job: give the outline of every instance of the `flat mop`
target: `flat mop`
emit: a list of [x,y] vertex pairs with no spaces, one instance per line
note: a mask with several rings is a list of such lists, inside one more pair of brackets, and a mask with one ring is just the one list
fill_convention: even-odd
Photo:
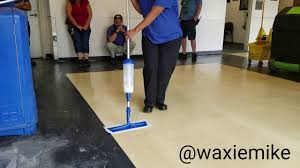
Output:
[[[126,97],[127,102],[126,115],[126,124],[114,126],[112,127],[105,127],[105,129],[108,133],[112,134],[116,134],[135,130],[139,129],[146,128],[150,125],[145,121],[135,122],[131,122],[130,117],[131,119],[131,111],[130,104],[131,98],[134,88],[134,62],[130,57],[130,39],[128,39],[127,42],[127,59],[123,61],[123,84],[124,90]],[[127,11],[128,31],[130,28],[130,17],[129,4],[129,0],[127,0]]]

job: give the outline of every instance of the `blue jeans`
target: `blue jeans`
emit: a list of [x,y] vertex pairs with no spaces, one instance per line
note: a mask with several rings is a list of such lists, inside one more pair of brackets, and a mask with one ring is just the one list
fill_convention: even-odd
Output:
[[91,29],[85,30],[80,31],[79,29],[75,28],[72,26],[68,26],[68,31],[71,36],[75,50],[76,53],[89,53],[89,42],[91,31]]

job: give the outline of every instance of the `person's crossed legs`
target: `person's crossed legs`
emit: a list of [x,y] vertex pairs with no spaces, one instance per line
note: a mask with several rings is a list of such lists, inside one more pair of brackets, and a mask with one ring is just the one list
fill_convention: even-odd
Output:
[[[125,44],[123,46],[119,46],[113,43],[109,42],[108,42],[106,46],[111,56],[111,60],[112,64],[116,64],[116,54],[120,54],[127,55],[127,43],[123,43]],[[131,43],[130,41],[130,55],[134,49],[136,45],[136,43],[132,41]]]

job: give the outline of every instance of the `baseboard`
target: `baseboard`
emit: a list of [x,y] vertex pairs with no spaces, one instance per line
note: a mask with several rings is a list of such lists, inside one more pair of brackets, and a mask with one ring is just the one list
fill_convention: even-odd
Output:
[[197,55],[201,56],[216,55],[220,55],[224,52],[221,50],[217,50],[215,51],[203,51],[197,52]]
[[[221,50],[217,50],[215,51],[202,51],[195,53],[199,56],[203,56],[216,55],[220,55],[224,52]],[[188,52],[187,54],[192,54],[192,52]]]
[[[203,51],[197,52],[197,55],[200,56],[217,55],[221,55],[223,51],[222,50],[218,50],[216,51]],[[67,62],[77,62],[78,60],[78,58],[76,57],[68,57],[64,58],[60,58],[57,60],[55,61],[60,63]],[[109,56],[92,56],[88,58],[92,59],[90,60],[101,61],[109,61],[111,57]],[[131,58],[136,59],[142,58],[144,56],[142,55],[132,55]],[[117,58],[122,58],[122,56],[117,56]],[[188,54],[192,54],[190,51]]]
[[[57,60],[55,61],[59,63],[70,62],[77,62],[78,60],[78,58],[76,57],[67,57],[65,58],[60,58]],[[90,60],[99,61],[109,61],[111,57],[112,56],[90,56],[89,58]],[[134,55],[130,57],[134,59],[138,58],[140,58],[143,56],[141,55]],[[115,57],[120,59],[123,57],[121,56],[117,56]]]

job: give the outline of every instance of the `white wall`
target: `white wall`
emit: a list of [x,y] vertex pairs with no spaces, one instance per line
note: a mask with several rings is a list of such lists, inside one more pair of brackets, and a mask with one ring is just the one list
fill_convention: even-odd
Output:
[[[224,25],[225,21],[226,1],[214,0],[203,0],[203,6],[202,19],[197,28],[198,32],[197,36],[198,42],[198,51],[211,51],[222,50],[223,40]],[[91,25],[92,31],[90,42],[90,56],[107,56],[108,54],[105,48],[106,34],[106,30],[108,26],[112,24],[114,14],[119,13],[123,15],[126,23],[126,0],[89,0],[94,13],[93,18]],[[50,0],[50,11],[52,19],[56,24],[51,25],[56,27],[52,29],[57,33],[57,53],[59,58],[75,56],[73,47],[68,33],[67,32],[66,25],[64,24],[66,16],[65,15],[65,0]],[[133,54],[142,54],[141,45],[141,33],[133,40],[137,42],[137,46]],[[131,19],[132,25],[135,25],[141,21],[142,17],[137,14],[131,6],[132,11],[133,11]],[[191,46],[188,46],[189,51]]]
[[290,7],[293,6],[294,0],[280,0],[279,3],[279,11],[280,11],[286,7]]
[[[239,43],[245,43],[246,33],[246,29],[243,29],[243,25],[244,25],[246,20],[245,15],[248,11],[243,11],[239,10],[240,2],[241,1],[232,1],[229,3],[227,3],[226,12],[226,22],[232,22],[234,26],[234,42]],[[230,40],[232,39],[227,39]]]
[[[265,7],[264,22],[263,27],[267,34],[268,34],[273,25],[275,18],[278,13],[278,11],[279,1],[266,0],[265,3]],[[251,1],[252,5],[250,27],[250,29],[249,34],[250,32],[249,39],[249,43],[256,41],[256,38],[261,25],[262,15],[262,10],[256,10],[255,8],[256,0],[253,0]]]
[[[200,22],[198,26],[197,27],[197,51],[219,51],[223,49],[224,26],[225,24],[226,4],[226,0],[203,0],[203,9],[201,15],[202,17]],[[191,51],[191,48],[189,44],[188,47],[188,51]]]

